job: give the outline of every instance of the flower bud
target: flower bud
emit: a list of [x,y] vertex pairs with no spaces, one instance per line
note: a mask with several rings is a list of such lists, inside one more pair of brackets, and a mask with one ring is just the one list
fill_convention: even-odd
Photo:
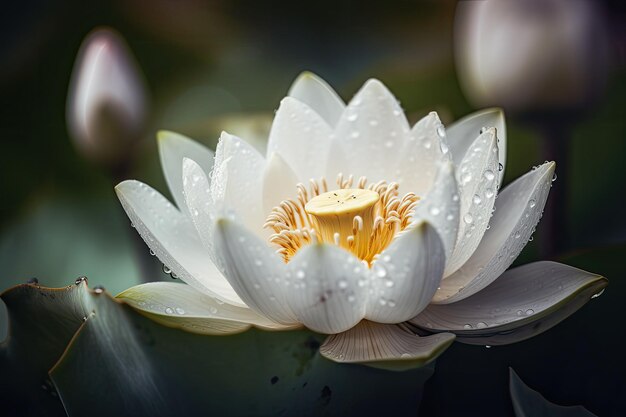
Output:
[[139,69],[130,51],[121,36],[111,29],[101,28],[90,33],[82,44],[75,63],[70,83],[66,113],[69,132],[80,153],[90,160],[109,165],[121,164],[127,158],[129,146],[134,141],[138,139],[144,126],[146,113],[146,90],[144,81]]
[[543,111],[581,109],[602,92],[607,68],[607,37],[603,15],[596,0],[487,0],[459,2],[455,24],[455,57],[458,75],[463,89],[475,106],[499,105],[510,111]]

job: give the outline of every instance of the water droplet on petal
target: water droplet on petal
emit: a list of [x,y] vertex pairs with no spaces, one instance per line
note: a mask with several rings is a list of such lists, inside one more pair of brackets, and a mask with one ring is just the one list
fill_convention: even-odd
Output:
[[532,309],[527,309],[526,311],[526,315],[530,315],[534,314],[534,310]]
[[105,289],[102,285],[98,285],[94,287],[93,290],[95,294],[100,294],[104,293]]
[[495,178],[495,174],[490,170],[486,170],[484,173],[484,177],[489,181],[491,181]]
[[604,293],[605,289],[602,289],[601,291],[591,296],[591,299],[597,298],[601,296]]
[[482,201],[482,200],[478,194],[475,194],[472,200],[475,205],[480,205]]
[[174,311],[171,307],[167,307],[165,310],[165,313],[168,314],[173,314],[174,312]]
[[532,199],[529,202],[529,206],[530,208],[534,208],[536,205],[536,200]]
[[488,327],[486,323],[484,322],[478,322],[476,325],[477,328],[484,328]]
[[185,310],[179,307],[178,306],[175,310],[177,314],[182,315],[186,314],[185,313]]
[[468,213],[464,215],[463,219],[466,224],[471,224],[473,221],[473,216],[469,213]]

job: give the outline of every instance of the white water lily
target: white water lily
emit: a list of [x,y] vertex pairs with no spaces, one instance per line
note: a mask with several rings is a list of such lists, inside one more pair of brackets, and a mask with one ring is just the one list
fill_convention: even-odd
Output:
[[131,180],[120,183],[115,189],[134,226],[157,257],[188,285],[164,282],[144,284],[127,290],[118,296],[158,322],[200,333],[225,335],[254,326],[265,329],[289,329],[303,326],[329,336],[320,349],[321,354],[338,362],[364,362],[380,366],[411,367],[433,359],[457,337],[470,343],[508,343],[543,331],[575,310],[606,284],[604,278],[557,263],[539,262],[505,272],[530,238],[542,213],[554,174],[555,164],[547,161],[512,183],[496,196],[503,173],[506,138],[504,117],[498,108],[475,113],[445,129],[434,111],[411,127],[395,97],[378,80],[369,80],[347,106],[325,82],[307,72],[298,78],[276,112],[265,157],[243,140],[223,132],[215,154],[191,140],[171,132],[159,133],[159,146],[164,172],[177,208],[146,184]]

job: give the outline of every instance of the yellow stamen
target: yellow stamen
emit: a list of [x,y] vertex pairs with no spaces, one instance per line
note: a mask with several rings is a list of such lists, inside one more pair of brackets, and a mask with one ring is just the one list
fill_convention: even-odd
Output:
[[367,186],[367,178],[361,177],[357,182],[357,188],[352,188],[354,181],[352,176],[345,177],[340,173],[337,178],[338,190],[329,192],[324,178],[310,181],[309,189],[303,184],[297,184],[297,198],[282,201],[269,215],[264,226],[275,231],[268,240],[279,247],[277,251],[287,263],[302,246],[318,241],[335,244],[352,252],[358,257],[369,264],[388,246],[395,236],[409,225],[416,205],[419,198],[413,193],[408,193],[399,199],[398,194],[399,184],[382,181]]

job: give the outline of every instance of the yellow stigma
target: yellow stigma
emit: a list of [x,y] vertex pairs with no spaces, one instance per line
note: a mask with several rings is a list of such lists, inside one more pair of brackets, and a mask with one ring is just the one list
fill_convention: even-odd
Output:
[[374,222],[376,204],[380,198],[377,192],[366,189],[339,189],[318,195],[310,200],[305,206],[305,210],[311,217],[314,228],[320,235],[323,241],[332,242],[351,251],[360,258],[364,258],[369,250],[369,240]]

